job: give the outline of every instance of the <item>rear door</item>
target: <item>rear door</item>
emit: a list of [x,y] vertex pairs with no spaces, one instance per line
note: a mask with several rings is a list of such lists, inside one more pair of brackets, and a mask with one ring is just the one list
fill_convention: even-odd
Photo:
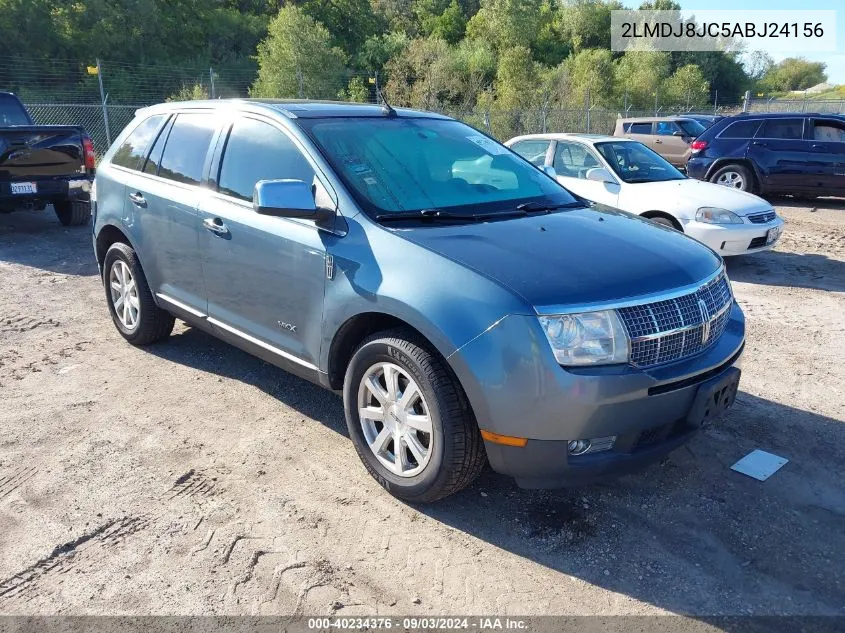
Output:
[[813,154],[810,141],[804,138],[804,117],[793,118],[772,118],[764,119],[749,147],[747,156],[757,165],[764,184],[769,188],[784,191],[817,187],[823,176],[822,163]]
[[210,156],[210,149],[217,127],[216,117],[209,111],[188,111],[177,113],[159,133],[140,172],[136,172],[127,178],[126,187],[127,202],[139,227],[135,234],[140,236],[139,255],[152,290],[159,298],[195,313],[206,314],[206,299],[198,243],[199,224],[197,207],[202,192],[200,187]]
[[838,119],[819,117],[810,118],[808,135],[811,140],[811,148],[822,171],[821,188],[834,195],[845,193],[845,122]]
[[310,220],[274,217],[258,214],[252,206],[253,189],[258,180],[295,179],[327,190],[325,183],[316,178],[316,169],[300,145],[276,123],[257,116],[241,116],[235,119],[229,131],[219,142],[224,145],[217,176],[217,191],[208,193],[201,203],[200,246],[207,289],[209,321],[215,326],[305,367],[318,366],[322,329],[322,308],[327,271],[325,234]]
[[686,161],[686,156],[689,149],[689,145],[685,139],[686,137],[685,133],[675,121],[656,121],[654,129],[654,143],[652,148],[675,166],[683,166]]

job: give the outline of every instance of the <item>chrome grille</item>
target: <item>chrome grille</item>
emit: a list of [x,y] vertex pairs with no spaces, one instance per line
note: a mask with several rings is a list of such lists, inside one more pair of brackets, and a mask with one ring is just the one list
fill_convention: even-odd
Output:
[[776,216],[776,212],[772,211],[771,212],[767,212],[755,214],[747,216],[748,220],[753,223],[759,224],[762,223],[766,223],[774,220]]
[[641,367],[648,367],[678,360],[700,352],[718,339],[724,331],[727,323],[733,298],[725,272],[721,272],[717,277],[691,293],[667,300],[617,309],[631,339],[631,363]]

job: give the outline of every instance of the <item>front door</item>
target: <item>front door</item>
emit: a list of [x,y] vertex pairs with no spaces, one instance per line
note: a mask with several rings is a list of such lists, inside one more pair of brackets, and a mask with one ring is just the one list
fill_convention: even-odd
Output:
[[315,170],[294,141],[272,122],[244,117],[235,120],[225,141],[217,179],[217,191],[209,191],[200,204],[200,248],[207,292],[209,321],[217,327],[299,363],[316,366],[319,359],[323,302],[327,267],[323,234],[311,221],[259,215],[252,207],[253,188],[258,180],[293,179],[314,183]]
[[617,207],[620,188],[619,184],[600,182],[586,179],[586,175],[589,170],[595,168],[606,168],[592,149],[578,142],[558,140],[556,144],[552,166],[556,171],[558,182],[569,190],[591,201],[613,207]]
[[684,166],[689,146],[685,132],[679,126],[675,121],[657,121],[655,124],[655,132],[653,149],[660,154],[668,161],[676,166]]

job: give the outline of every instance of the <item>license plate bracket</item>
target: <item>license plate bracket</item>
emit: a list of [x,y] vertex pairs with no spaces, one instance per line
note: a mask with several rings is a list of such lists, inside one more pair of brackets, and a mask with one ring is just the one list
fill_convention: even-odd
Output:
[[12,182],[10,184],[11,194],[16,195],[29,194],[33,194],[37,193],[37,184],[34,182]]
[[720,418],[733,404],[736,398],[741,372],[737,367],[731,367],[722,375],[703,383],[699,387],[692,407],[687,417],[687,422],[690,426],[703,427]]
[[782,231],[781,227],[775,227],[768,230],[766,236],[766,244],[770,245],[777,241],[780,236]]

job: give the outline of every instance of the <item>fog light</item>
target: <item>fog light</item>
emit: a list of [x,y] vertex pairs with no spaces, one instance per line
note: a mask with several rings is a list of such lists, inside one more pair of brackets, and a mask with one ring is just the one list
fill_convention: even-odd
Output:
[[570,455],[581,455],[589,451],[591,447],[591,444],[589,440],[576,440],[568,442],[568,451]]
[[604,451],[611,450],[615,444],[616,436],[607,436],[605,437],[568,441],[568,454],[575,456]]

